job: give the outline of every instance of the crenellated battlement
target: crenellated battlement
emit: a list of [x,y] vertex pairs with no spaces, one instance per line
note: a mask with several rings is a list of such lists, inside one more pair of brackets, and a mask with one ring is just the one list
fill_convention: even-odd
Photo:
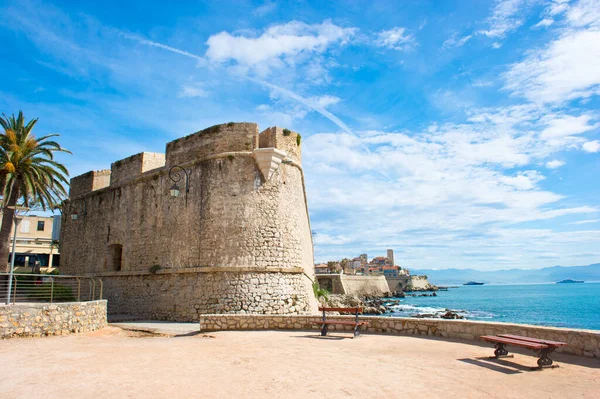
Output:
[[[261,150],[260,154],[254,154],[256,159],[264,164],[272,163],[263,150],[268,149],[274,149],[279,159],[277,166],[285,157],[300,163],[301,155],[300,134],[277,126],[268,128],[259,134],[258,124],[245,122],[239,123],[230,122],[224,124],[216,125],[167,143],[165,154],[159,153],[143,152],[112,163],[110,171],[106,170],[91,172],[76,177],[71,180],[71,198],[80,196],[105,187],[117,187],[133,181],[145,173],[162,168],[185,164],[200,159],[219,154],[238,152],[254,152]],[[266,166],[261,164],[261,170],[266,178],[272,174],[263,172]]]
[[291,131],[291,130],[275,126],[276,127],[269,127],[259,134],[259,148],[275,148],[286,152],[288,157],[300,163],[301,161],[301,137],[299,133]]
[[159,153],[143,152],[115,162],[111,164],[111,169],[110,186],[117,186],[126,183],[135,179],[144,173],[165,166],[165,154]]
[[69,197],[73,198],[110,186],[111,172],[110,170],[101,170],[99,171],[91,171],[75,177],[71,179]]
[[258,147],[258,125],[255,123],[236,123],[230,122],[225,124],[216,125],[168,143],[166,147],[166,165],[170,166],[184,163],[209,156],[227,152],[231,152],[252,151]]

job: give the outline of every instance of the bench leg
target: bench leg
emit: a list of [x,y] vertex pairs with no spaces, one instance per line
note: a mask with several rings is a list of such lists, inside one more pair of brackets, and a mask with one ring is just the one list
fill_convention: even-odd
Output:
[[549,357],[550,353],[555,349],[553,348],[549,348],[545,349],[542,349],[539,354],[539,358],[537,362],[539,368],[552,367],[559,367],[557,366],[552,366],[553,362],[551,358]]
[[328,326],[327,324],[323,324],[322,327],[321,332],[321,336],[326,336],[328,331]]
[[505,344],[500,343],[496,343],[495,346],[496,350],[494,352],[495,358],[506,357],[513,357],[513,355],[508,355],[508,352],[506,348]]
[[354,329],[354,337],[356,337],[360,336],[360,332],[359,330],[360,326],[355,326]]

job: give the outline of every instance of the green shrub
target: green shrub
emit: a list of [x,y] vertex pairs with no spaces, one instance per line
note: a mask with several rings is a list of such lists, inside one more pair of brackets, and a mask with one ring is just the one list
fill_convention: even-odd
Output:
[[319,298],[323,297],[327,300],[330,293],[325,289],[320,288],[318,282],[314,282],[312,286],[315,297],[315,298],[319,299]]
[[291,131],[289,129],[285,128],[283,130],[283,134],[284,136],[288,136],[291,135]]
[[233,122],[229,122],[228,121],[227,126],[230,127],[234,126],[235,123]]
[[231,161],[233,161],[235,157],[234,155],[228,155],[227,158]]
[[299,134],[297,134],[296,141],[298,146],[300,146],[301,142],[301,135]]

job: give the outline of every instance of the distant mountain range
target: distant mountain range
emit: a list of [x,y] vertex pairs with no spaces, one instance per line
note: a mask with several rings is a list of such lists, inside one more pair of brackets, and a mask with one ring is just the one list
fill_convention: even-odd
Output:
[[488,284],[534,283],[552,283],[567,279],[590,281],[600,281],[600,263],[584,266],[573,266],[569,267],[559,266],[549,267],[535,270],[513,269],[493,271],[483,271],[471,269],[444,269],[440,270],[426,269],[414,269],[410,268],[411,275],[427,275],[430,283],[437,285],[461,285],[469,281],[476,281]]

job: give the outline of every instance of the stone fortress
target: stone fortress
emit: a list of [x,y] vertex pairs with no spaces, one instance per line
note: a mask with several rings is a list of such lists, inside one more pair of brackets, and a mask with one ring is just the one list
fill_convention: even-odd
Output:
[[[301,138],[299,134],[273,126],[259,133],[257,123],[230,123],[214,126],[168,143],[165,154],[141,153],[113,163],[110,170],[92,171],[72,179],[69,198],[63,205],[60,247],[62,274],[102,276],[109,313],[131,314],[155,319],[196,322],[201,314],[232,313],[277,314],[310,314],[318,311],[313,292],[313,248],[301,160]],[[189,192],[186,193],[185,174],[179,170],[179,197],[172,196],[174,165],[184,168],[189,176]]]

